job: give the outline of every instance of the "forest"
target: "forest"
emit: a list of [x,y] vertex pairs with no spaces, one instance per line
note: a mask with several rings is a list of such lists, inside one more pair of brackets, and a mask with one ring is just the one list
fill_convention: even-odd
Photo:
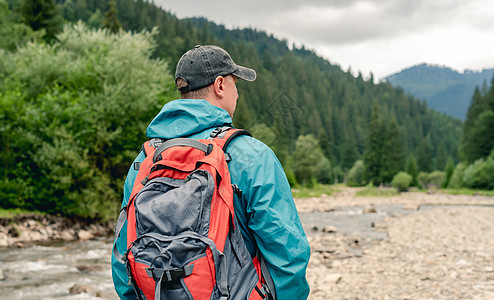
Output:
[[416,99],[386,82],[375,83],[373,77],[354,76],[351,70],[345,71],[304,47],[297,47],[264,32],[247,28],[230,30],[203,19],[180,19],[150,2],[129,0],[108,1],[84,0],[51,1],[34,0],[0,0],[0,121],[2,178],[0,182],[0,207],[26,209],[101,220],[113,219],[120,206],[123,184],[128,169],[146,138],[144,129],[165,103],[179,97],[173,78],[175,64],[184,52],[197,44],[214,44],[225,48],[237,63],[254,68],[259,78],[253,83],[238,82],[239,97],[233,125],[246,129],[273,149],[282,163],[292,186],[313,186],[320,183],[346,182],[351,185],[391,185],[397,174],[406,173],[410,177],[408,185],[429,185],[493,189],[494,157],[491,152],[494,144],[494,87],[476,89],[465,123],[430,109],[424,101]]

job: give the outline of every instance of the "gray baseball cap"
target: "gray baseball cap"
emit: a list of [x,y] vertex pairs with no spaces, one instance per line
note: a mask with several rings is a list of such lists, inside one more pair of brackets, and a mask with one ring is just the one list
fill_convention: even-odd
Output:
[[194,48],[186,52],[180,59],[177,65],[175,75],[175,83],[179,77],[187,82],[187,86],[179,88],[179,91],[183,93],[193,91],[207,86],[213,83],[218,76],[234,75],[242,79],[253,82],[256,78],[256,72],[252,69],[237,65],[226,51],[219,47],[212,45],[196,45]]

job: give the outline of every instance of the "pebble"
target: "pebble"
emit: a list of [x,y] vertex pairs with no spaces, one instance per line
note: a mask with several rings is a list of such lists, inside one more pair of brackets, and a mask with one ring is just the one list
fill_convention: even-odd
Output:
[[[494,228],[492,221],[494,217],[494,208],[485,206],[481,207],[465,206],[461,207],[437,208],[426,210],[419,210],[407,216],[398,215],[386,218],[374,226],[387,233],[387,237],[374,243],[360,239],[354,234],[335,233],[309,236],[312,253],[307,272],[307,278],[311,287],[310,300],[336,299],[494,299]],[[333,195],[317,200],[308,200],[317,204],[313,211],[325,211],[341,204],[368,207],[372,204],[404,204],[412,209],[424,204],[447,204],[441,201],[459,204],[494,204],[494,198],[450,195],[445,197],[437,192],[429,195],[422,193],[403,193],[398,197],[369,198],[352,196],[345,188],[344,197]],[[311,204],[305,203],[301,206],[307,211],[311,211]],[[305,199],[296,199],[297,207]],[[333,251],[318,251],[329,248]]]

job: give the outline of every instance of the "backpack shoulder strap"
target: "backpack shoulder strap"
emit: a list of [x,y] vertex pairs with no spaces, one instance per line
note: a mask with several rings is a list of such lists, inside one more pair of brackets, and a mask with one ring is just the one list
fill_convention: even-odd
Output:
[[226,150],[231,141],[235,138],[242,135],[251,136],[253,136],[247,131],[248,130],[232,128],[234,127],[224,126],[226,127],[219,127],[213,130],[213,131],[210,136],[210,139],[214,139],[213,140],[226,154]]

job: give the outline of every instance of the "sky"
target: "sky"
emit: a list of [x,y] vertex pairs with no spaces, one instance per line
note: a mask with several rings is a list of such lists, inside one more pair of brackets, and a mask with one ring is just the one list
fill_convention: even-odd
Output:
[[494,67],[494,1],[490,0],[375,0],[371,1],[353,0],[311,0],[297,1],[293,0],[275,1],[262,0],[228,1],[211,0],[207,1],[187,0],[183,1],[155,0],[156,4],[180,18],[199,16],[231,29],[248,27],[264,31],[297,46],[303,45],[346,71],[350,68],[355,75],[360,71],[367,79],[372,71],[375,81],[412,66],[424,63],[445,66],[461,72],[467,69],[476,71]]

